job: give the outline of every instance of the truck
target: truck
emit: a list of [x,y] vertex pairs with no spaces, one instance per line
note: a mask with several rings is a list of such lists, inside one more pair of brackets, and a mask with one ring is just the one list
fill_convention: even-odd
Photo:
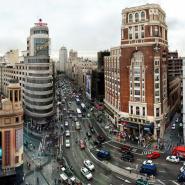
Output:
[[172,155],[177,156],[181,158],[185,159],[185,146],[177,146],[173,148],[172,151]]

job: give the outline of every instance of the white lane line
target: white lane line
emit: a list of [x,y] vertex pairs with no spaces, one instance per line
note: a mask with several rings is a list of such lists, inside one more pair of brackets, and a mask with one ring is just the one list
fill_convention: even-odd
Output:
[[169,180],[172,182],[177,185],[181,185],[180,184],[173,180]]
[[165,183],[158,179],[157,180],[158,182],[163,185],[167,185]]

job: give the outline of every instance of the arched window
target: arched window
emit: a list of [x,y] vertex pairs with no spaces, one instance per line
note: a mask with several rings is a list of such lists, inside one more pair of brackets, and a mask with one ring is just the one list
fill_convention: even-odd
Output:
[[145,19],[145,12],[142,11],[141,14],[141,21],[144,21]]
[[129,23],[133,22],[133,15],[131,14],[129,14]]
[[136,51],[138,52],[134,52],[132,58],[131,57],[130,74],[130,89],[135,93],[131,94],[130,92],[130,98],[132,95],[132,100],[136,102],[146,101],[145,100],[144,93],[140,93],[145,91],[145,72],[144,67],[145,69],[144,62],[144,56],[142,52],[140,51]]
[[137,13],[135,13],[135,22],[139,22],[139,14]]

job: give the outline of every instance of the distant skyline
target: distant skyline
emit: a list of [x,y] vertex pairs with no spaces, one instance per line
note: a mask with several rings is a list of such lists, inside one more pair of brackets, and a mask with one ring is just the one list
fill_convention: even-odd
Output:
[[5,52],[12,49],[26,50],[26,40],[29,35],[30,27],[34,26],[34,23],[38,21],[39,18],[42,18],[44,22],[48,23],[51,41],[51,58],[58,58],[60,47],[65,46],[68,50],[73,49],[79,52],[79,56],[88,57],[96,57],[96,53],[101,50],[109,49],[120,44],[121,26],[121,13],[123,8],[141,5],[148,3],[158,3],[166,13],[166,17],[168,28],[168,34],[169,50],[172,51],[178,50],[180,56],[185,56],[185,36],[184,32],[185,28],[184,7],[185,3],[183,0],[170,1],[164,0],[95,0],[36,0],[27,1],[23,0],[12,0],[1,1],[0,18],[1,25],[0,38],[0,55],[4,55]]

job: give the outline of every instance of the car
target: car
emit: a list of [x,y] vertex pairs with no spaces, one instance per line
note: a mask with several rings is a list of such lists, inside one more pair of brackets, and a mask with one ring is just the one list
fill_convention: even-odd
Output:
[[95,170],[95,167],[93,163],[89,160],[84,160],[84,164],[86,168],[87,168],[91,171]]
[[89,112],[87,115],[88,119],[90,116]]
[[108,160],[111,159],[111,156],[109,151],[102,149],[98,151],[96,155],[98,158],[99,159],[104,159]]
[[105,137],[102,135],[98,135],[97,138],[97,140],[101,142],[102,144],[105,140]]
[[133,154],[123,154],[122,153],[121,160],[130,161],[128,162],[133,162],[134,161],[134,157]]
[[93,144],[99,148],[99,147],[103,147],[102,146],[101,142],[97,140],[93,140]]
[[185,166],[184,165],[180,168],[180,172],[181,172],[185,171]]
[[143,163],[144,165],[147,164],[153,164],[152,160],[145,160]]
[[93,135],[95,132],[95,131],[93,127],[91,129],[90,127],[90,131]]
[[151,154],[147,154],[146,157],[148,159],[156,159],[160,157],[160,153],[156,151],[152,152]]
[[80,130],[81,127],[79,122],[77,122],[79,121],[75,122],[75,128],[76,130]]
[[132,150],[131,146],[127,145],[122,145],[122,147],[118,150],[123,153],[128,152],[130,152]]
[[166,159],[167,161],[175,163],[179,163],[180,160],[179,157],[175,156],[167,156]]
[[86,167],[82,167],[81,170],[82,175],[85,177],[86,177],[87,180],[89,180],[93,178],[92,174],[91,173]]
[[65,136],[68,137],[70,136],[70,131],[68,130],[65,131]]
[[176,118],[175,122],[178,123],[179,122],[179,118]]
[[65,144],[66,148],[70,148],[70,140],[68,139],[66,139]]
[[84,140],[81,139],[79,142],[80,149],[85,149],[86,145],[84,141]]
[[92,136],[89,130],[87,133],[86,131],[86,136],[89,138],[93,137]]
[[140,173],[143,173],[149,175],[156,175],[157,173],[157,168],[155,164],[142,164],[141,168],[140,169]]
[[69,122],[68,121],[64,121],[65,128],[66,127],[70,126],[69,125]]
[[73,119],[76,123],[78,120],[78,118],[77,117],[73,117]]
[[174,122],[171,127],[172,130],[175,130],[176,126]]
[[143,179],[144,178],[141,178],[136,180],[136,185],[149,185],[148,181]]

